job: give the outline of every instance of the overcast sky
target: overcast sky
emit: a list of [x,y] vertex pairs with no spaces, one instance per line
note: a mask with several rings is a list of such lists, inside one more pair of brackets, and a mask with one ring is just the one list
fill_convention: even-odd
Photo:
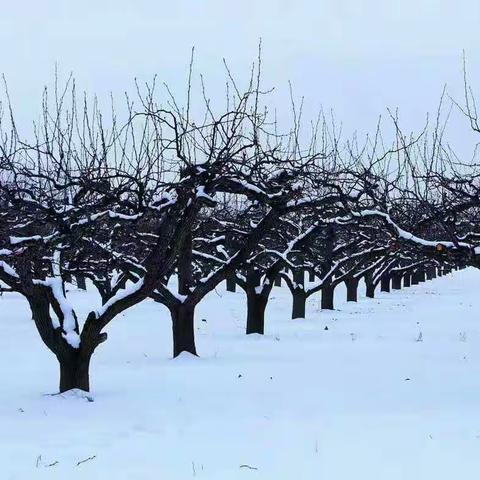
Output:
[[[288,80],[292,81],[296,95],[304,95],[308,113],[314,112],[322,105],[327,110],[334,109],[336,117],[343,122],[347,131],[356,129],[361,132],[374,129],[377,117],[387,109],[399,107],[405,129],[419,128],[427,111],[434,112],[445,82],[453,96],[460,96],[462,87],[462,50],[466,51],[471,81],[480,96],[480,0],[474,0],[186,0],[41,0],[0,1],[0,71],[5,74],[19,118],[23,121],[38,114],[39,97],[44,85],[52,82],[55,62],[63,74],[74,73],[79,88],[107,97],[108,92],[133,91],[133,77],[146,80],[156,74],[176,90],[184,90],[191,47],[196,47],[195,71],[205,74],[210,95],[223,94],[224,74],[221,58],[226,58],[235,74],[244,78],[256,54],[259,37],[263,43],[264,85],[278,88],[273,100],[280,108],[288,102]],[[471,137],[460,124],[452,129],[451,137],[457,142],[471,142]]]

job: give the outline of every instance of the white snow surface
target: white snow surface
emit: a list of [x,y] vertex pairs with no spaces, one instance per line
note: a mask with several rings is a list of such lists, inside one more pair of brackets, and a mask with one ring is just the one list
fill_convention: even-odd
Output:
[[[469,269],[410,288],[346,304],[343,289],[336,293],[337,311],[320,311],[317,294],[308,301],[306,320],[290,320],[291,298],[287,287],[274,288],[266,317],[266,336],[245,336],[245,303],[243,292],[229,293],[221,286],[198,306],[196,323],[198,358],[186,355],[171,360],[171,326],[167,308],[148,300],[114,320],[108,327],[109,340],[99,347],[92,361],[90,395],[78,391],[60,395],[45,395],[57,391],[58,364],[37,335],[26,302],[15,294],[0,295],[0,476],[1,480],[59,479],[174,480],[181,479],[364,480],[478,480],[480,469],[480,295],[480,271]],[[71,291],[80,319],[99,301],[92,292]]]

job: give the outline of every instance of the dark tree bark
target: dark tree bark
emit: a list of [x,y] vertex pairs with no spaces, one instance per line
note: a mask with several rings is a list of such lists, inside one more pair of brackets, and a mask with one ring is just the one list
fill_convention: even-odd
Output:
[[306,301],[307,297],[304,290],[298,288],[293,291],[292,295],[293,299],[292,310],[292,319],[305,318],[306,310]]
[[334,308],[334,289],[335,288],[330,285],[326,285],[322,288],[321,299],[321,308],[324,309],[329,310],[333,310]]
[[79,348],[74,348],[65,341],[63,337],[61,328],[53,329],[49,302],[45,296],[40,294],[35,294],[28,297],[33,319],[37,329],[43,341],[56,357],[59,363],[60,371],[59,391],[62,393],[72,389],[80,389],[86,391],[90,390],[89,370],[91,358],[97,346],[107,339],[107,333],[101,333],[102,326],[97,321],[95,314],[91,314],[87,317],[82,334]]
[[173,355],[175,358],[183,352],[187,352],[196,356],[197,355],[195,343],[194,320],[194,307],[181,304],[171,308],[173,339],[174,350]]
[[347,301],[350,302],[357,302],[358,298],[358,287],[359,279],[354,278],[350,278],[345,281],[345,282],[347,290]]
[[390,292],[390,279],[389,275],[382,275],[381,280],[381,291],[384,292]]
[[309,270],[308,272],[308,276],[309,282],[314,282],[315,280],[315,274],[314,270]]
[[265,311],[267,302],[263,295],[255,293],[255,289],[251,289],[247,294],[247,315],[246,334],[264,334],[265,315]]
[[369,298],[374,298],[375,294],[375,285],[373,281],[373,277],[371,272],[370,272],[365,275],[364,279],[366,287],[366,297]]
[[418,272],[418,279],[419,283],[422,283],[426,281],[426,276],[425,271],[424,269],[420,269]]
[[411,273],[408,272],[404,275],[403,280],[403,286],[406,287],[410,287],[411,285],[411,280],[412,276]]
[[282,280],[280,275],[277,275],[275,278],[274,282],[274,286],[279,286],[279,288],[282,284]]
[[231,292],[235,292],[236,290],[236,282],[234,276],[228,276],[226,280],[226,287],[227,291]]
[[400,273],[396,273],[392,274],[392,289],[396,290],[400,290],[402,286],[402,277]]
[[89,371],[91,355],[84,353],[80,348],[78,352],[72,348],[71,354],[57,357],[60,365],[60,393],[62,393],[72,389],[79,389],[87,392],[90,390]]
[[80,275],[76,275],[75,277],[76,279],[77,287],[82,290],[86,290],[86,281],[85,277]]
[[306,297],[304,287],[305,276],[303,269],[297,269],[293,271],[293,279],[294,287],[292,291],[293,302],[292,305],[292,319],[305,318],[306,304]]

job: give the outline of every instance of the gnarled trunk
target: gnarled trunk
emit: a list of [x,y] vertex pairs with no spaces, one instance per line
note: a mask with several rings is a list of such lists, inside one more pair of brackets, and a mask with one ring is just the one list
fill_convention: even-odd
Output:
[[292,295],[293,299],[292,308],[292,319],[305,318],[306,308],[306,301],[307,297],[303,289],[294,289]]
[[228,276],[226,280],[226,290],[230,292],[235,292],[236,290],[236,282],[234,276]]
[[89,370],[91,354],[84,353],[81,349],[77,350],[72,349],[73,351],[65,355],[57,355],[60,366],[60,393],[73,389],[79,389],[88,392],[90,389]]
[[264,335],[265,312],[267,301],[262,295],[258,295],[254,290],[247,292],[247,315],[246,334],[253,334],[255,333]]
[[329,310],[333,310],[334,308],[334,287],[333,287],[329,285],[325,285],[322,289],[321,298],[321,308],[324,309]]
[[173,356],[176,357],[183,352],[187,352],[197,356],[195,343],[194,320],[194,307],[182,304],[171,308],[173,340]]
[[383,275],[381,278],[381,291],[384,292],[390,292],[390,277],[387,275]]
[[345,281],[345,282],[347,290],[347,301],[350,302],[357,302],[358,298],[358,287],[359,279],[354,278],[350,278]]
[[75,276],[78,289],[85,290],[87,289],[86,285],[86,281],[85,277],[80,275],[77,275]]
[[400,290],[402,285],[401,284],[402,277],[401,274],[397,273],[394,273],[392,276],[392,289],[396,290]]
[[364,280],[366,288],[366,297],[369,298],[374,298],[375,294],[375,287],[376,287],[373,281],[373,277],[372,272],[367,272],[367,273],[364,278]]
[[426,280],[425,269],[424,271],[423,269],[418,271],[418,279],[419,283],[425,282]]
[[105,341],[107,337],[107,333],[101,333],[102,325],[98,323],[95,314],[91,313],[87,318],[83,329],[82,338],[79,348],[74,348],[63,339],[61,327],[56,329],[52,328],[52,319],[50,315],[50,306],[47,298],[41,295],[33,295],[28,298],[34,322],[41,337],[44,343],[56,357],[59,363],[60,371],[59,391],[62,393],[72,389],[80,389],[86,391],[90,389],[89,373],[90,361],[94,351],[99,344]]

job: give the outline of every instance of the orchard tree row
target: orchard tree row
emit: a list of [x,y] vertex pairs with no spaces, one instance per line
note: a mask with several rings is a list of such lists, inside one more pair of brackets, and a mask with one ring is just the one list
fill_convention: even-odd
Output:
[[[162,106],[154,86],[138,89],[135,103],[127,99],[123,122],[113,112],[107,122],[94,101],[92,108],[86,100],[78,101],[72,83],[49,99],[45,92],[43,116],[27,139],[19,132],[10,103],[3,104],[0,138],[0,288],[6,295],[19,294],[28,302],[39,337],[60,363],[60,392],[76,388],[88,391],[91,358],[98,346],[107,340],[108,324],[137,304],[149,299],[164,305],[171,314],[174,357],[185,351],[195,355],[195,307],[223,281],[229,290],[244,289],[247,303],[246,334],[264,334],[265,311],[272,289],[283,285],[292,295],[292,319],[304,318],[308,297],[321,294],[322,309],[333,309],[335,288],[343,282],[347,288],[348,301],[356,301],[360,281],[365,284],[367,297],[374,297],[377,287],[384,291],[406,287],[469,265],[479,266],[480,173],[475,162],[459,161],[444,139],[444,126],[439,120],[416,135],[404,135],[394,115],[386,135],[379,127],[367,138],[342,139],[334,122],[321,115],[305,129],[300,110],[293,104],[293,127],[284,133],[266,107],[258,76],[254,74],[243,93],[231,79],[226,105],[217,112],[204,94],[203,115],[193,115],[189,99],[183,108],[170,96]],[[68,297],[69,283],[85,284],[98,290],[102,303],[81,319]],[[473,130],[480,133],[473,97],[468,90],[461,108]],[[8,322],[9,311],[2,311],[0,321]]]

